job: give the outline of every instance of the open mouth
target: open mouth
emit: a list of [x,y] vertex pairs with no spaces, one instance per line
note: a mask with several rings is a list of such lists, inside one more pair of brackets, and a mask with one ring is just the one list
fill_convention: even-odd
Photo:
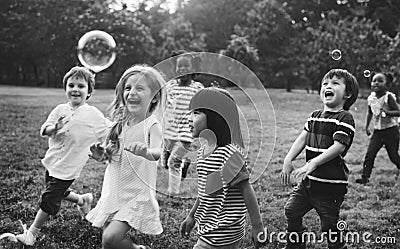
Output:
[[80,94],[72,93],[71,96],[74,97],[80,97]]
[[128,98],[127,103],[131,105],[136,105],[140,104],[140,100],[134,99],[129,99]]
[[328,90],[326,91],[325,92],[324,96],[327,97],[333,97],[334,95],[333,91]]

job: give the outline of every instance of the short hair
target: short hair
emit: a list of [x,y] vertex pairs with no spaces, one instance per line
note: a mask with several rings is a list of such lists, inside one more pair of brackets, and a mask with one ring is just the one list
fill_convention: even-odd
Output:
[[346,100],[343,107],[344,110],[349,110],[350,108],[355,102],[358,96],[359,88],[359,86],[356,78],[351,73],[344,69],[331,69],[330,71],[326,73],[322,79],[322,81],[327,78],[331,79],[336,76],[337,78],[341,78],[344,79],[345,84],[346,88],[345,90],[347,95],[350,95],[350,98],[346,99]]
[[[198,108],[197,110],[205,114],[207,119],[207,128],[211,130],[215,135],[217,139],[217,145],[220,147],[227,145],[231,143],[232,143],[232,139],[231,128],[227,122],[226,117],[225,118],[215,111],[210,109],[202,108]],[[233,103],[236,103],[232,95],[227,91],[223,89],[216,87],[210,87],[205,89],[219,92],[225,95],[231,99]]]
[[68,79],[75,77],[76,78],[81,78],[85,80],[88,84],[88,94],[86,98],[86,99],[90,99],[89,98],[94,89],[95,85],[95,75],[88,69],[84,67],[78,66],[74,66],[76,67],[73,67],[64,75],[63,80],[63,86],[64,90],[66,90],[66,86]]

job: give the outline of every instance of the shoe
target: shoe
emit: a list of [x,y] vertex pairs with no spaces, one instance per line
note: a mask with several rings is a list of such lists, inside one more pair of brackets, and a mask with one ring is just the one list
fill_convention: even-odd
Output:
[[181,178],[183,180],[186,178],[188,169],[191,163],[192,162],[188,160],[188,161],[185,160],[183,164],[184,164],[182,169],[182,173]]
[[91,193],[87,193],[82,195],[81,194],[83,201],[84,199],[84,204],[81,206],[78,205],[78,210],[83,218],[86,214],[91,210],[91,208],[93,201],[93,194]]
[[20,221],[21,224],[23,228],[24,232],[25,233],[16,235],[16,239],[22,243],[23,244],[28,246],[32,246],[36,241],[36,238],[31,231],[28,230],[26,224],[24,224]]
[[354,182],[365,185],[366,184],[369,182],[368,178],[362,177],[363,178],[356,179],[356,181]]

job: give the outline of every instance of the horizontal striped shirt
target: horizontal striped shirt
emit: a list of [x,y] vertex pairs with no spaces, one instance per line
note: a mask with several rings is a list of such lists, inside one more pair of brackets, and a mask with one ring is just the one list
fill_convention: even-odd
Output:
[[321,191],[333,188],[339,192],[347,191],[348,177],[349,170],[345,164],[343,159],[351,145],[353,141],[355,130],[355,124],[352,115],[347,111],[332,112],[319,110],[312,113],[305,124],[304,128],[307,132],[306,143],[306,160],[309,161],[324,152],[337,141],[346,146],[344,152],[323,165],[319,165],[308,177],[312,181],[318,182],[317,186]]
[[[203,158],[203,149],[199,151],[197,166],[198,178],[198,193],[199,205],[195,213],[195,219],[198,225],[198,234],[202,240],[213,246],[220,246],[232,244],[242,239],[244,235],[246,208],[242,194],[235,185],[244,180],[248,180],[249,175],[247,171],[245,161],[233,160],[237,165],[227,162],[234,154],[241,153],[239,148],[233,145],[227,145],[223,147],[218,147],[213,153]],[[224,167],[233,167],[236,177],[228,182],[222,179],[222,188],[218,191],[211,194],[206,193],[207,176],[214,172],[218,171],[222,172]]]
[[167,89],[167,103],[166,112],[164,118],[164,139],[176,140],[181,141],[188,142],[192,142],[193,139],[189,124],[189,114],[190,116],[189,105],[190,101],[195,94],[204,87],[201,83],[193,81],[187,86],[179,85],[179,83],[176,79],[168,82]]

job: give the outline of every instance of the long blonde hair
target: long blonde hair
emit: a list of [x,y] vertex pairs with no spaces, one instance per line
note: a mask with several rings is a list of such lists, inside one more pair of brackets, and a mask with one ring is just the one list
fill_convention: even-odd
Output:
[[127,69],[122,75],[115,89],[116,95],[114,99],[110,105],[107,110],[109,116],[112,120],[116,122],[110,131],[108,135],[106,140],[106,144],[111,144],[110,149],[111,151],[106,152],[112,154],[112,152],[118,151],[120,146],[118,138],[122,131],[123,124],[126,120],[127,114],[125,106],[124,91],[126,83],[129,77],[136,75],[140,75],[146,78],[150,88],[153,94],[153,99],[157,99],[157,101],[150,104],[149,110],[149,114],[155,114],[158,119],[161,120],[165,104],[165,87],[166,83],[161,73],[152,67],[142,64],[144,65],[135,65]]

